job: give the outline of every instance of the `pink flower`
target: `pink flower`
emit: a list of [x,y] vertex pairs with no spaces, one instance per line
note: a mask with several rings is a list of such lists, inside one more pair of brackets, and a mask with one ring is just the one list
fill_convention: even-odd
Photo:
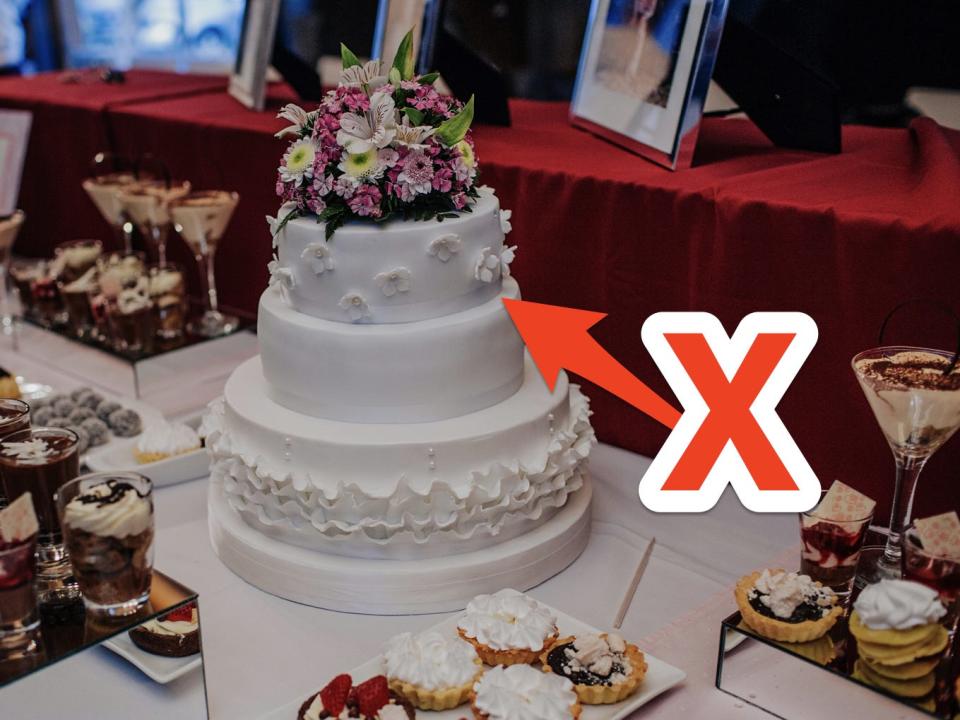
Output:
[[312,190],[319,196],[323,196],[329,194],[333,189],[335,181],[334,176],[329,174],[321,175],[315,174],[312,184]]
[[458,210],[464,208],[468,203],[468,198],[466,194],[462,192],[453,195],[451,199],[454,205]]
[[382,194],[376,185],[365,184],[358,187],[353,197],[349,200],[348,205],[355,214],[362,217],[380,217],[382,211],[379,205],[382,198]]
[[348,200],[353,197],[356,190],[356,186],[352,179],[348,176],[344,175],[338,178],[333,188],[334,193],[340,197]]
[[407,155],[403,162],[403,171],[397,176],[397,181],[403,189],[413,195],[426,194],[431,191],[434,174],[434,168],[431,160],[423,151],[416,151]]
[[444,167],[437,170],[434,175],[432,181],[432,185],[433,189],[444,193],[449,192],[452,188],[453,183],[452,182],[453,172],[449,167]]

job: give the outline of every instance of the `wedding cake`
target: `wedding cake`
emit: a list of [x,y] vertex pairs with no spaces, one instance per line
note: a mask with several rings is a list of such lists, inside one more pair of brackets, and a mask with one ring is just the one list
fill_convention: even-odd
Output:
[[319,606],[371,612],[412,612],[462,607],[471,596],[513,584],[524,590],[564,568],[581,552],[588,534],[590,490],[585,480],[585,461],[594,439],[586,397],[562,375],[550,393],[526,351],[502,301],[521,296],[509,268],[515,249],[504,240],[512,226],[492,189],[478,185],[471,125],[473,106],[436,93],[433,76],[414,76],[402,49],[389,72],[377,60],[362,65],[345,50],[343,80],[312,113],[289,105],[280,114],[292,124],[279,134],[293,136],[278,172],[277,190],[283,204],[276,218],[268,218],[276,252],[257,315],[261,354],[237,368],[204,420],[203,430],[211,459],[211,534],[217,554],[239,575],[270,592]]

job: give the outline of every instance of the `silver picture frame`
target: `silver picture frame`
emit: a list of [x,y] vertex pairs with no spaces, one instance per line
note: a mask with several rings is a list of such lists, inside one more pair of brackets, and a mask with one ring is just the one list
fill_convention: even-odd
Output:
[[235,64],[229,81],[228,92],[246,107],[259,111],[263,110],[265,105],[267,71],[272,53],[280,8],[280,0],[247,0],[245,8]]
[[413,47],[417,73],[424,73],[432,70],[433,54],[443,10],[443,0],[379,0],[371,52],[371,58],[379,58],[388,63],[392,61],[401,40],[408,31],[413,29]]
[[672,170],[690,167],[702,118],[703,109],[721,38],[728,0],[592,0],[570,111],[571,123]]

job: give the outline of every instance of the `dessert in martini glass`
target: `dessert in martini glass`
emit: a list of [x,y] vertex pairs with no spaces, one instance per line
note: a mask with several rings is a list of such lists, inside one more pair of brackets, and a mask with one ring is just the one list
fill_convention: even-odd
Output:
[[960,427],[960,370],[952,352],[902,346],[879,347],[860,353],[852,359],[853,370],[894,455],[896,466],[894,494],[888,538],[884,548],[864,548],[857,576],[867,585],[885,578],[899,578],[901,574],[901,536],[912,515],[912,504],[918,478],[926,462]]
[[187,195],[192,187],[189,181],[170,181],[157,179],[140,181],[125,187],[120,191],[119,198],[127,214],[137,226],[144,238],[148,240],[160,264],[166,263],[166,247],[171,221],[169,211],[169,206],[172,200]]
[[206,279],[208,302],[206,313],[190,328],[194,333],[207,337],[213,337],[230,333],[237,328],[238,322],[237,318],[223,315],[219,310],[214,268],[215,253],[239,200],[238,193],[219,190],[192,192],[170,203],[170,212],[177,230],[194,254],[200,269],[200,275]]
[[[82,186],[101,214],[119,238],[126,253],[132,253],[132,226],[128,221],[124,205],[121,199],[122,191],[136,182],[136,178],[131,172],[117,171],[95,176],[84,180]],[[102,164],[105,160],[99,154],[95,161],[96,165]]]

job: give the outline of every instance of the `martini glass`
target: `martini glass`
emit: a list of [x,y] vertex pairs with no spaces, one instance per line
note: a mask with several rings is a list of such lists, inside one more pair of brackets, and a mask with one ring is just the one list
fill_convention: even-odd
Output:
[[128,220],[125,209],[120,197],[122,191],[136,182],[135,177],[132,173],[122,172],[112,172],[106,174],[88,178],[83,181],[82,186],[104,218],[113,229],[122,244],[125,253],[129,254],[133,252],[132,224]]
[[196,334],[206,337],[213,337],[228,334],[238,327],[238,318],[223,315],[219,310],[214,268],[214,259],[217,248],[239,200],[238,193],[219,190],[193,192],[170,202],[170,213],[176,229],[194,254],[200,270],[201,277],[206,279],[207,308],[204,314],[190,329]]
[[956,367],[954,352],[905,346],[887,346],[865,351],[852,358],[852,368],[893,454],[896,465],[895,485],[889,530],[885,547],[864,548],[858,569],[858,581],[869,585],[886,578],[899,578],[901,574],[901,536],[911,519],[913,502],[919,476],[926,462],[960,427],[960,368]]
[[13,244],[25,219],[25,214],[18,209],[11,216],[0,219],[0,324],[4,333],[12,332],[13,328],[13,316],[10,310],[9,295],[9,269]]
[[123,187],[119,193],[119,200],[126,213],[137,226],[144,238],[149,240],[160,264],[166,264],[166,245],[171,223],[169,208],[170,202],[175,199],[187,195],[190,191],[192,184],[188,181],[145,180]]

